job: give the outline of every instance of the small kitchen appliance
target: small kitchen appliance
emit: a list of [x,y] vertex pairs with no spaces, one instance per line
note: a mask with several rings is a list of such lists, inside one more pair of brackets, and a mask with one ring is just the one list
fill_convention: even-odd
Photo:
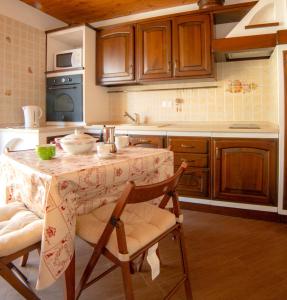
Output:
[[78,68],[82,67],[82,48],[76,48],[78,49],[73,49],[59,52],[55,53],[54,58],[54,70],[58,70],[70,68]]
[[40,118],[41,118],[43,113],[41,108],[38,106],[30,105],[32,106],[24,106],[22,107],[24,114],[24,120],[25,128],[38,128],[40,124]]
[[76,74],[78,75],[60,76],[47,78],[46,108],[46,120],[49,122],[83,122],[83,79],[81,74]]
[[117,152],[116,146],[115,143],[115,127],[113,126],[105,126],[104,124],[103,133],[103,140],[105,144],[110,144],[111,148],[110,147],[110,152],[113,153]]

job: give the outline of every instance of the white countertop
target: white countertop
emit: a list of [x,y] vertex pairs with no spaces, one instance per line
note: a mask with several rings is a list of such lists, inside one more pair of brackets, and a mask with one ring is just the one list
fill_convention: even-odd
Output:
[[[197,122],[183,123],[177,122],[179,123],[159,123],[135,125],[133,124],[109,124],[108,126],[116,126],[116,132],[122,134],[127,134],[129,133],[136,134],[167,135],[172,136],[178,135],[185,136],[195,136],[234,137],[262,137],[278,138],[279,130],[278,125],[266,122]],[[0,131],[14,131],[37,132],[41,133],[50,132],[62,132],[72,130],[81,127],[88,131],[99,130],[103,129],[103,124],[95,124],[97,125],[79,126],[74,126],[70,125],[64,126],[58,126],[54,125],[44,126],[37,128],[25,128],[22,126],[3,126]],[[229,128],[233,124],[237,124],[240,128]],[[260,128],[248,128],[251,123],[252,126],[256,125]]]

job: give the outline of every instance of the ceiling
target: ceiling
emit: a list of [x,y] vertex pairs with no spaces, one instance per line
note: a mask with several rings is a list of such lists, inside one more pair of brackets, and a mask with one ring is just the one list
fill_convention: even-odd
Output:
[[146,12],[158,9],[190,4],[198,2],[195,0],[51,0],[47,1],[43,0],[21,0],[21,1],[33,6],[54,17],[65,22],[65,23],[70,24],[90,23],[103,20],[110,19],[117,17],[129,15],[142,12]]

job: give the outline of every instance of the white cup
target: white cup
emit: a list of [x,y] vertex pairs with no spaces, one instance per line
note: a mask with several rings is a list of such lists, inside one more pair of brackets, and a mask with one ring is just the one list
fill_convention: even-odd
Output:
[[110,154],[111,146],[110,144],[98,143],[97,142],[96,147],[98,155],[103,157],[111,155]]
[[127,136],[116,136],[115,138],[115,142],[116,148],[120,150],[121,149],[125,148],[129,146],[129,137]]

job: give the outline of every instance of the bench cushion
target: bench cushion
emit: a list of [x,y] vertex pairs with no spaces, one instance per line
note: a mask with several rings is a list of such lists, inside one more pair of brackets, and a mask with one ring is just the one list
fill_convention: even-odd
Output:
[[[147,203],[139,203],[135,204],[128,204],[125,208],[120,218],[123,222],[125,227],[125,231],[129,255],[133,254],[176,224],[176,219],[174,214],[166,210],[158,208],[157,206]],[[114,202],[103,206],[92,211],[91,213],[77,217],[77,234],[83,239],[91,243],[97,243],[106,225],[110,218],[115,205]],[[116,231],[114,230],[106,247],[114,256],[121,260],[125,260],[118,250]]]
[[6,205],[0,206],[0,257],[6,256],[17,252],[40,241],[42,236],[43,220],[38,217],[32,212],[27,209],[23,203],[18,202],[14,202]]

